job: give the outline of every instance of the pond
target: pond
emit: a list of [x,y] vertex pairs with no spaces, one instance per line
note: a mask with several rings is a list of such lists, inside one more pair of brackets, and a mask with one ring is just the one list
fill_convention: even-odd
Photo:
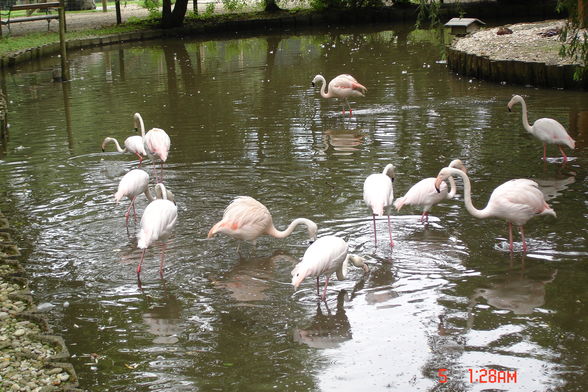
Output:
[[[230,35],[206,39],[159,40],[73,52],[71,82],[52,83],[51,70],[59,61],[52,58],[3,75],[9,105],[10,139],[0,156],[1,207],[17,231],[36,302],[54,307],[47,314],[55,330],[66,339],[82,388],[94,391],[260,391],[451,390],[478,391],[486,389],[584,391],[587,384],[588,327],[587,161],[588,105],[586,93],[487,83],[451,74],[442,60],[442,38],[435,31],[415,30],[405,24],[285,33],[258,37]],[[473,205],[482,209],[494,187],[514,177],[535,179],[558,215],[533,218],[524,228],[530,250],[523,254],[517,233],[514,253],[509,252],[507,224],[497,219],[478,220],[464,209],[462,180],[457,180],[459,196],[432,208],[428,226],[420,223],[420,208],[407,206],[392,215],[393,249],[387,244],[387,218],[377,219],[378,243],[374,243],[371,213],[362,199],[363,182],[369,174],[381,172],[388,162],[395,164],[394,194],[399,197],[421,178],[433,177],[454,158],[461,158],[473,183]],[[159,245],[147,250],[140,286],[136,278],[138,224],[125,225],[126,200],[117,205],[112,197],[123,174],[137,167],[137,157],[99,149],[107,135],[122,141],[132,133],[134,112],[141,113],[147,126],[166,129],[172,143],[163,178],[177,201],[178,221],[167,247],[164,277],[159,277]],[[308,247],[307,231],[299,226],[288,239],[260,238],[254,247],[221,235],[208,240],[207,235],[232,199],[241,195],[253,196],[268,207],[279,230],[300,216],[318,223],[318,236],[337,235],[347,240],[352,253],[365,257],[371,272],[353,268],[345,281],[331,280],[325,302],[319,302],[311,277],[294,291],[289,273]],[[548,162],[542,162],[542,144],[522,128],[520,105],[509,114],[506,105],[514,93],[526,97],[531,121],[547,116],[559,120],[577,141],[569,163],[563,164],[556,146],[548,147]],[[310,82],[317,73],[329,79],[341,73],[351,73],[369,90],[364,98],[352,99],[353,117],[343,117],[338,101],[322,99]],[[136,200],[139,216],[148,204],[143,195]]]

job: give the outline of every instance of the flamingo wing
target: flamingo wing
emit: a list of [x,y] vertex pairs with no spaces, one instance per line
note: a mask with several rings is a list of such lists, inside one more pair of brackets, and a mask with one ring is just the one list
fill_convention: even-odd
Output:
[[307,276],[317,277],[321,275],[329,275],[337,270],[341,265],[347,256],[348,246],[344,240],[338,237],[333,236],[319,237],[319,239],[309,246],[305,253],[301,262],[296,265],[292,271],[292,283],[296,288]]
[[397,210],[399,210],[405,205],[412,205],[423,206],[426,212],[434,205],[447,198],[448,192],[448,185],[443,181],[440,186],[440,193],[435,188],[435,180],[437,179],[431,177],[422,180],[412,186],[403,197],[399,198],[394,201],[394,205]]
[[143,170],[139,169],[133,169],[124,175],[120,181],[118,187],[118,189],[114,196],[117,202],[121,200],[125,196],[132,198],[144,192],[147,188],[149,181],[149,177],[148,173]]
[[141,229],[138,235],[138,247],[142,249],[149,247],[152,242],[159,240],[165,241],[169,236],[176,223],[177,217],[177,208],[175,204],[168,200],[160,199],[156,199],[147,206],[141,219]]
[[334,95],[338,97],[343,98],[351,96],[364,96],[368,89],[356,81],[351,75],[344,74],[336,77],[329,83],[329,89]]
[[575,141],[571,138],[562,124],[555,120],[550,118],[543,118],[536,120],[532,127],[534,135],[542,141],[546,143],[555,144],[561,144],[566,145],[572,149],[575,149]]
[[383,174],[379,173],[377,174],[372,174],[367,177],[364,183],[363,194],[364,201],[369,208],[371,208],[373,213],[379,216],[382,216],[386,207],[392,205],[393,197],[393,188],[391,178]]
[[143,156],[147,156],[145,149],[142,137],[140,136],[130,136],[125,140],[124,144],[126,149],[130,152],[135,154],[139,154]]
[[552,213],[553,211],[545,201],[543,193],[539,189],[537,183],[531,180],[525,179],[515,179],[506,182],[495,189],[490,197],[487,208],[491,208],[493,215],[504,219],[517,225],[523,225],[532,217],[537,214],[546,213]]
[[234,199],[225,209],[222,220],[213,226],[209,233],[209,237],[218,232],[226,233],[238,239],[247,240],[253,240],[262,235],[272,226],[272,218],[268,209],[261,203],[253,198],[246,196],[241,196]]
[[151,152],[151,154],[158,156],[161,160],[165,162],[167,158],[170,149],[171,141],[169,137],[165,131],[158,128],[154,128],[145,134],[145,146],[147,150]]

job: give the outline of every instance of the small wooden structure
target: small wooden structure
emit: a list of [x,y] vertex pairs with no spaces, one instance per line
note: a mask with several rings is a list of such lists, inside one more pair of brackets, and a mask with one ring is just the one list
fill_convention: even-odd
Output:
[[[60,1],[55,2],[50,2],[27,4],[14,4],[10,5],[0,13],[0,38],[2,35],[1,25],[6,25],[10,34],[10,25],[14,23],[42,20],[47,20],[49,29],[51,20],[59,20],[59,15],[55,13],[51,13],[52,9],[58,10],[60,7]],[[38,9],[44,13],[40,15],[31,15],[19,17],[11,17],[13,11],[23,10],[33,11]],[[3,15],[6,19],[2,19]]]
[[478,19],[474,18],[453,18],[444,25],[451,28],[451,34],[459,36],[463,36],[476,31],[480,29],[485,23]]

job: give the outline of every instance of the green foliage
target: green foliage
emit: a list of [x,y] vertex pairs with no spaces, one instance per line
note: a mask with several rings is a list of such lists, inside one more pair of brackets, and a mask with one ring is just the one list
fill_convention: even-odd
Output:
[[310,0],[310,5],[312,9],[317,10],[321,10],[337,8],[344,8],[379,7],[383,6],[383,0]]
[[580,20],[577,7],[577,0],[558,0],[557,10],[560,12],[568,12],[568,19],[560,35],[560,40],[562,44],[559,52],[561,56],[570,58],[576,63],[581,64],[575,68],[574,80],[581,80],[588,70],[588,33],[582,29],[586,21]]
[[204,17],[209,17],[213,15],[215,11],[215,4],[213,3],[208,3],[203,14]]
[[159,14],[159,10],[161,7],[161,1],[159,0],[143,0],[142,4],[141,4],[143,8],[146,8],[149,12],[150,15],[155,15]]
[[417,29],[422,27],[424,23],[428,22],[430,27],[436,27],[442,24],[439,18],[439,11],[442,4],[437,0],[419,0],[417,10],[418,10],[417,19],[415,26]]
[[226,10],[230,12],[234,12],[240,10],[245,6],[245,2],[242,0],[222,0],[223,5]]

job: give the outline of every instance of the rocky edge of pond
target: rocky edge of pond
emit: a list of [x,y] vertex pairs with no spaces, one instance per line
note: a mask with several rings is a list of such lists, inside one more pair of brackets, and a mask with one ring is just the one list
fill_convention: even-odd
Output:
[[38,312],[29,290],[25,272],[18,261],[21,255],[11,236],[7,219],[0,211],[0,390],[5,391],[49,392],[54,391],[79,391],[77,377],[72,365],[68,362],[70,355],[62,338],[53,334],[43,314]]

